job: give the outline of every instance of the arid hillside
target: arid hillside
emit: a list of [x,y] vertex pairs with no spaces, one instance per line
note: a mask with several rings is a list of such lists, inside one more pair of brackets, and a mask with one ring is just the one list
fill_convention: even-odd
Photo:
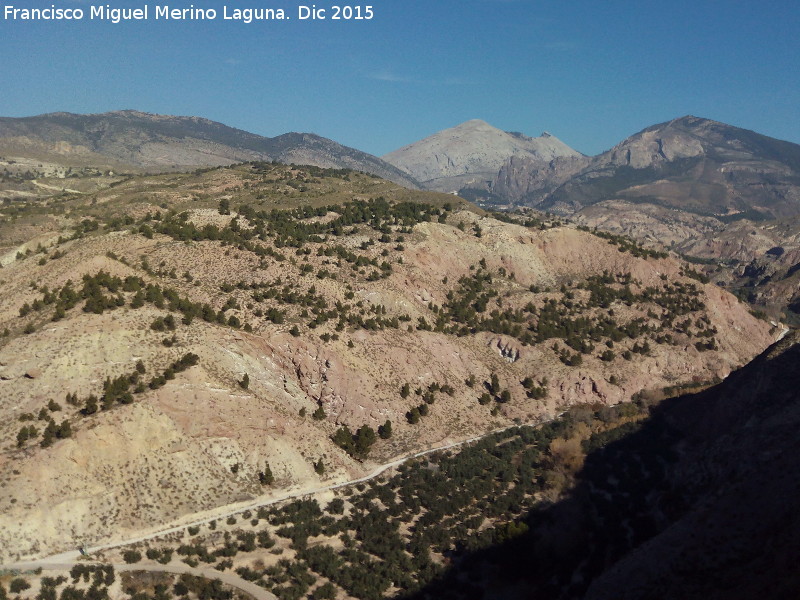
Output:
[[659,396],[665,389],[722,378],[766,348],[779,333],[722,288],[701,282],[692,267],[676,258],[646,250],[624,238],[595,234],[551,221],[502,222],[449,195],[410,191],[380,179],[350,171],[254,163],[187,174],[131,177],[103,190],[2,204],[0,232],[0,560],[46,554],[102,540],[121,539],[239,501],[351,479],[396,456],[512,425],[549,419],[573,403],[617,404],[637,394]]
[[[483,207],[519,208],[524,206],[565,215],[582,225],[634,238],[649,247],[671,250],[703,263],[705,274],[747,299],[772,318],[796,322],[798,304],[795,254],[800,193],[800,146],[709,119],[687,116],[646,128],[593,158],[563,151],[535,152],[516,143],[519,139],[476,121],[440,133],[385,157],[415,175],[430,189],[453,191]],[[780,255],[765,253],[780,248],[786,251]],[[537,143],[555,138],[534,138]]]
[[798,289],[798,272],[800,268],[800,219],[793,217],[764,221],[752,221],[745,219],[724,223],[710,217],[700,217],[661,207],[642,205],[635,207],[625,201],[609,201],[586,208],[574,217],[576,223],[632,237],[651,247],[667,247],[695,263],[698,270],[771,316],[793,324],[797,324],[800,311],[800,293]]
[[[82,115],[63,112],[20,118],[0,117],[0,167],[14,172],[19,164],[31,161],[34,171],[49,163],[64,168],[89,165],[115,171],[163,172],[224,165],[253,160],[316,165],[325,168],[345,168],[372,173],[411,188],[417,188],[416,182],[404,172],[372,155],[311,133],[287,133],[271,138],[251,133],[200,117],[151,114],[133,110],[124,110],[99,114]],[[6,167],[8,157],[15,162]]]

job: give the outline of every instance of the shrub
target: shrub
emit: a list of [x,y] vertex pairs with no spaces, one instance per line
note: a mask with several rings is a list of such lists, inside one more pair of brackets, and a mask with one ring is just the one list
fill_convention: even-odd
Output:
[[30,588],[32,586],[25,579],[17,577],[11,580],[9,587],[10,592],[16,594]]

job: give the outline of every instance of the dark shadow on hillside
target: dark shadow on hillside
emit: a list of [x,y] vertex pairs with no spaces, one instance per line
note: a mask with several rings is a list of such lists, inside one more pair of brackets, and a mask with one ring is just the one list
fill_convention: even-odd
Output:
[[447,572],[419,593],[403,596],[404,600],[507,598],[565,599],[570,598],[612,599],[703,599],[800,598],[800,347],[798,334],[786,338],[720,384],[701,393],[666,400],[652,410],[651,417],[638,428],[631,425],[602,435],[620,437],[613,441],[594,438],[572,492],[557,503],[535,509],[526,517],[529,532],[508,542],[472,553],[456,553]]

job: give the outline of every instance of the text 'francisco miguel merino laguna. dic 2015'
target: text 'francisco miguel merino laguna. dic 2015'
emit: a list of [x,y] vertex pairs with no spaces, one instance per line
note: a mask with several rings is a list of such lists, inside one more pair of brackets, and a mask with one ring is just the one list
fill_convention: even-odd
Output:
[[372,6],[334,6],[319,8],[315,5],[306,6],[302,5],[298,6],[294,17],[290,16],[286,10],[279,8],[231,8],[223,5],[220,10],[209,8],[196,8],[193,4],[183,8],[176,8],[165,5],[144,5],[139,8],[114,8],[109,5],[92,5],[85,8],[76,7],[64,8],[52,4],[48,7],[40,8],[19,8],[12,5],[5,5],[2,12],[3,18],[7,21],[77,21],[86,19],[119,23],[125,21],[169,20],[178,21],[211,21],[219,19],[249,23],[256,21],[287,20],[294,18],[301,20],[371,20],[374,15]]

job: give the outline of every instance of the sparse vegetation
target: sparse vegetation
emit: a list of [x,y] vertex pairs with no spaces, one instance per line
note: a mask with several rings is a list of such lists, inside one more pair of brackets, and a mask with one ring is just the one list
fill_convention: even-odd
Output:
[[[700,363],[725,363],[729,340],[698,278],[685,267],[679,277],[658,279],[646,262],[664,259],[624,240],[609,239],[623,254],[588,236],[569,230],[614,257],[615,270],[592,274],[566,266],[544,270],[546,277],[528,268],[525,243],[501,258],[490,250],[503,226],[464,210],[460,199],[403,190],[358,173],[262,163],[129,180],[112,191],[54,201],[50,207],[75,233],[21,252],[20,260],[2,273],[11,291],[0,349],[13,354],[42,343],[43,352],[22,371],[13,365],[0,371],[18,409],[6,424],[6,451],[24,465],[44,451],[52,456],[98,432],[112,440],[118,429],[141,443],[130,416],[159,415],[153,446],[169,447],[158,455],[144,448],[135,475],[116,485],[142,486],[141,517],[157,519],[160,509],[175,514],[211,508],[222,497],[276,493],[302,479],[324,482],[360,461],[387,461],[426,440],[468,435],[514,422],[531,422],[561,402],[572,377],[585,375],[592,383],[578,392],[615,400],[647,369],[687,350]],[[397,501],[402,489],[366,485],[319,515],[322,524],[273,523],[273,514],[228,518],[191,533],[182,561],[246,573],[281,597],[395,593],[412,573],[425,581],[460,548],[455,540],[497,529],[491,535],[512,537],[521,533],[520,510],[476,522],[490,501],[507,493],[519,507],[553,488],[539,479],[554,476],[547,464],[530,477],[487,467],[479,477],[490,490],[471,496],[470,517],[441,513],[424,490]],[[499,216],[529,228],[524,236],[560,235],[558,219],[526,215]],[[539,448],[546,460],[575,455],[576,441]],[[453,538],[427,539],[429,512],[438,517]],[[160,548],[136,548],[150,560],[170,562],[170,539]],[[98,529],[116,527],[127,509],[118,514],[99,507]],[[449,477],[447,457],[435,457],[419,468]],[[443,483],[446,507],[473,492]],[[372,526],[402,550],[396,553],[365,530]],[[196,449],[198,434],[215,439],[213,451]],[[453,254],[442,239],[463,239],[464,248]],[[355,566],[376,573],[375,582],[361,581]],[[334,548],[335,557],[316,556],[318,546]],[[382,524],[373,505],[397,522]],[[15,495],[17,507],[40,501]],[[179,471],[199,464],[197,479]],[[265,565],[255,565],[257,549],[264,550]],[[178,375],[199,362],[202,355],[201,371]],[[163,477],[166,461],[171,461],[173,477]],[[104,476],[115,482],[123,467]]]
[[[277,594],[306,594],[319,576],[328,580],[317,588],[334,597],[340,589],[354,598],[385,598],[393,586],[411,595],[442,574],[441,557],[462,555],[519,537],[528,531],[527,511],[569,489],[572,478],[583,463],[585,454],[605,445],[638,427],[648,410],[646,405],[627,404],[609,408],[576,407],[555,421],[536,428],[522,427],[489,436],[456,452],[433,453],[400,466],[398,473],[382,483],[374,480],[345,491],[344,496],[332,499],[323,510],[315,499],[296,499],[280,506],[259,508],[252,529],[231,529],[210,546],[202,537],[192,544],[177,546],[176,552],[195,561],[221,564],[233,556],[240,565],[235,573]],[[275,549],[275,537],[294,551],[291,558],[282,558],[266,567],[259,557]],[[336,436],[354,445],[357,437],[340,429]],[[320,475],[325,471],[321,458],[313,464]],[[228,524],[238,527],[240,519],[230,517]]]

